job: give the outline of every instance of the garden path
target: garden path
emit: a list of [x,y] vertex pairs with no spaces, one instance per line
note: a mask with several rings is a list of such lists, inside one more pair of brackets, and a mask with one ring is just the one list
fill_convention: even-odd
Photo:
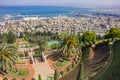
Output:
[[93,59],[95,54],[94,51],[93,47],[90,48],[90,53],[88,59],[92,59],[91,60]]
[[51,69],[47,61],[45,62],[41,62],[37,59],[35,59],[35,64],[32,65],[32,67],[33,67],[35,71],[35,75],[33,77],[37,79],[38,80],[38,75],[40,74],[43,80],[46,80],[47,77],[53,75],[54,74],[54,70]]

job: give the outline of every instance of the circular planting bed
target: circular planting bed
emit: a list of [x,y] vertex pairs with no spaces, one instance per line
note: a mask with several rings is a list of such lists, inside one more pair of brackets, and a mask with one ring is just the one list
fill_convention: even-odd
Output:
[[18,69],[17,71],[15,70],[7,71],[9,72],[5,75],[11,76],[15,78],[25,78],[29,75],[30,71],[27,69]]

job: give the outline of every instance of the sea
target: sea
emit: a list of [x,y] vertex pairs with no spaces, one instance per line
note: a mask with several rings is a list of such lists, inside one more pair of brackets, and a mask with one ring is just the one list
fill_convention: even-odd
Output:
[[120,10],[110,10],[106,9],[105,11],[105,9],[101,10],[103,9],[88,8],[71,7],[66,7],[54,6],[0,6],[0,19],[4,19],[4,17],[9,16],[14,16],[14,20],[15,18],[17,19],[21,18],[25,16],[33,16],[46,17],[50,17],[62,15],[72,17],[76,17],[77,14],[92,15],[96,13],[100,13],[111,14],[119,15],[120,14]]

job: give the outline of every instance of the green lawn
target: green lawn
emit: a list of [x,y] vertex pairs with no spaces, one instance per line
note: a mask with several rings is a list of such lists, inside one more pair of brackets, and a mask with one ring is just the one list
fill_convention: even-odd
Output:
[[15,43],[13,44],[18,46],[19,44],[20,46],[19,42],[22,42],[25,43],[20,45],[24,45],[29,46],[31,45],[27,42],[29,41],[27,41],[23,38],[17,38]]
[[29,74],[30,73],[28,69],[18,69],[18,72],[14,71],[8,71],[8,74],[6,74],[15,78],[26,78]]
[[113,62],[111,65],[99,79],[96,80],[120,80],[120,43],[118,43],[114,45],[115,49],[114,47],[115,53],[115,54]]
[[26,62],[23,62],[19,61],[18,60],[17,65],[26,65]]
[[71,59],[64,58],[60,60],[59,60],[56,62],[55,62],[54,66],[58,69],[59,69],[65,66],[70,60]]

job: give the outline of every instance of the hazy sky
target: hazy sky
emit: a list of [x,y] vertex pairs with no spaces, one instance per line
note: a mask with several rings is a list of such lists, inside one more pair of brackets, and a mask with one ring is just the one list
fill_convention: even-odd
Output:
[[110,6],[119,5],[120,4],[120,0],[0,0],[0,5],[60,5],[65,6],[63,5],[67,6],[65,5],[70,6],[68,5],[81,6],[82,4],[82,6],[86,5],[84,6],[91,5],[106,6]]

